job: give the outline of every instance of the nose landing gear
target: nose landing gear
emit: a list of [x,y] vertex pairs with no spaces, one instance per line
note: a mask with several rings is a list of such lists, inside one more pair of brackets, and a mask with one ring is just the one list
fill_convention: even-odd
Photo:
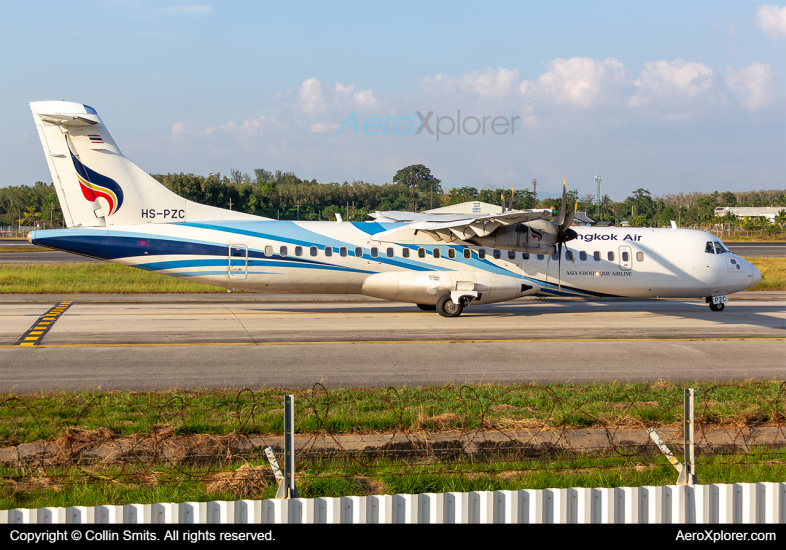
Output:
[[728,300],[727,296],[709,296],[704,299],[709,305],[711,311],[719,312],[724,310],[725,304]]

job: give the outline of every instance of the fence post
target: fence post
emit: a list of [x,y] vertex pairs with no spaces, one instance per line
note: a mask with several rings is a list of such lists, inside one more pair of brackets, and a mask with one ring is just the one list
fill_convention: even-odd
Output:
[[695,459],[695,441],[694,418],[694,402],[695,390],[691,388],[684,389],[684,458],[685,464],[678,478],[677,485],[692,485],[696,484]]
[[294,433],[294,395],[285,395],[285,409],[284,413],[285,429],[284,437],[285,441],[285,450],[283,480],[280,484],[276,496],[277,499],[299,498],[299,494],[295,482],[295,456]]

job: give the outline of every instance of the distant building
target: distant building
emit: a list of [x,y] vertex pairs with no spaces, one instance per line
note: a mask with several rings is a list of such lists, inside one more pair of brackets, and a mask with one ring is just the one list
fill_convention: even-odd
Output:
[[739,218],[747,219],[756,217],[765,218],[771,223],[773,223],[775,218],[781,210],[785,210],[786,207],[780,206],[776,207],[719,207],[715,209],[714,214],[718,217],[722,217],[731,212]]
[[577,212],[574,218],[574,225],[583,226],[589,226],[594,225],[595,221],[587,216],[585,212]]
[[495,205],[479,201],[470,201],[466,202],[447,206],[424,211],[425,213],[436,214],[493,214],[502,212],[502,207],[499,205]]

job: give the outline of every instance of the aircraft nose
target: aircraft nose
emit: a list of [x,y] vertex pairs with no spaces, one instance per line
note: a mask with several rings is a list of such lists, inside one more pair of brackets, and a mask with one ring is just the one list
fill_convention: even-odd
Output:
[[762,275],[760,271],[754,265],[750,264],[749,263],[751,270],[751,283],[749,287],[749,288],[757,284],[758,284],[762,277]]

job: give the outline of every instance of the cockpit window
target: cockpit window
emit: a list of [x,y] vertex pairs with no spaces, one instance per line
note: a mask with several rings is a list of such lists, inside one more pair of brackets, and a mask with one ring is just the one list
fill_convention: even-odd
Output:
[[712,243],[711,241],[706,243],[705,252],[710,254],[714,254],[714,250],[713,241]]
[[724,247],[722,243],[715,241],[715,253],[718,254],[728,253],[728,250]]
[[97,114],[97,112],[92,107],[85,105],[83,105],[83,106],[88,114]]

